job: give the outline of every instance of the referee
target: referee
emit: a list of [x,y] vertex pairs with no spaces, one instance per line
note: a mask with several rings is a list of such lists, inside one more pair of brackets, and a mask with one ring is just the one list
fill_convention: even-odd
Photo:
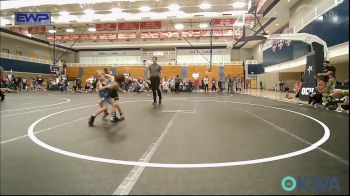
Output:
[[159,100],[159,104],[161,104],[162,97],[160,89],[160,81],[161,67],[158,63],[157,65],[157,57],[152,57],[152,59],[153,63],[150,65],[149,66],[148,72],[151,83],[151,87],[153,94],[153,101],[154,99],[153,105],[156,105],[157,103],[156,94],[158,93]]

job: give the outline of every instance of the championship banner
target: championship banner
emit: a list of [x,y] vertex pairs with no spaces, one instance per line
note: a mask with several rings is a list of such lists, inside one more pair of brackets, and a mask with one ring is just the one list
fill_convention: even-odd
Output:
[[216,27],[232,26],[233,26],[234,22],[235,24],[235,19],[213,19],[213,26]]
[[229,29],[231,30],[222,30],[222,35],[225,36],[233,36],[233,30]]
[[193,37],[193,35],[192,31],[182,31],[182,36],[185,37]]
[[193,30],[192,33],[193,37],[200,37],[201,35],[201,31],[199,30]]
[[80,41],[85,41],[90,40],[89,34],[84,34],[80,36]]
[[161,21],[151,21],[149,22],[140,22],[140,29],[161,29],[161,23],[162,25]]
[[201,36],[205,37],[209,37],[210,35],[210,30],[202,30],[201,32]]
[[53,42],[54,40],[55,37],[55,41],[61,41],[63,38],[63,36],[61,35],[52,36],[54,35],[48,35],[47,37],[46,35],[46,39],[50,42]]
[[98,34],[90,34],[89,37],[91,41],[96,41],[98,38]]
[[[136,32],[105,33],[85,34],[78,34],[56,35],[56,42],[61,40],[65,42],[72,41],[87,41],[106,40],[129,39],[134,39],[140,36],[141,39],[172,39],[181,37],[179,31],[167,31],[163,32],[141,32],[138,36]],[[190,38],[203,37],[210,37],[210,30],[188,30],[186,31],[182,31],[181,36]],[[218,37],[233,37],[235,32],[231,29],[226,29],[224,30],[213,30],[213,36]],[[24,34],[28,34],[28,32],[22,28],[18,27],[14,27],[10,30]],[[47,38],[48,40],[53,41],[53,35],[48,35]],[[237,36],[241,35],[239,31]]]
[[28,33],[33,34],[41,34],[45,33],[46,29],[45,26],[40,26],[36,27],[28,27]]
[[101,40],[115,40],[119,37],[117,37],[117,33],[100,33],[98,39]]
[[177,32],[159,32],[160,39],[171,38],[178,38],[179,37],[179,33]]
[[19,27],[10,27],[10,30],[17,33],[22,34],[23,30],[23,28]]
[[136,33],[118,33],[118,39],[135,39],[136,37]]
[[217,37],[221,37],[223,35],[222,30],[213,30],[213,36]]
[[118,30],[138,30],[139,28],[139,23],[137,22],[128,22],[126,23],[118,23]]
[[79,39],[79,35],[73,34],[69,35],[63,35],[63,38],[62,38],[64,42],[69,41],[75,41]]
[[[274,52],[278,49],[280,50],[285,46],[290,46],[291,44],[291,40],[266,40],[259,46],[262,51],[264,51],[270,48],[272,48],[273,53]],[[287,27],[283,28],[281,32],[278,33],[282,34],[293,34],[294,32],[294,28],[289,26],[285,26]]]
[[147,38],[151,39],[155,39],[160,37],[159,34],[159,32],[141,32],[141,39],[147,39]]
[[117,28],[117,24],[115,23],[104,23],[102,24],[96,24],[95,29],[96,27],[96,31],[115,31]]

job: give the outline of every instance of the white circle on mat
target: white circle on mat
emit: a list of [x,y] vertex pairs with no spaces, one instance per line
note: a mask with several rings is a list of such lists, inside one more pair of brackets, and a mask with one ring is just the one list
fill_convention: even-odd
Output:
[[[270,162],[289,158],[301,155],[311,151],[317,148],[321,145],[327,141],[330,136],[330,131],[328,127],[322,122],[317,119],[312,117],[305,114],[294,111],[275,107],[271,106],[248,103],[240,102],[224,101],[210,100],[181,100],[184,101],[200,101],[226,103],[230,103],[255,106],[274,109],[288,112],[296,114],[310,119],[316,122],[322,126],[324,130],[324,134],[322,138],[313,144],[303,149],[288,153],[280,155],[269,157],[250,160],[238,161],[231,162],[211,163],[180,164],[172,163],[157,163],[145,162],[131,161],[110,159],[92,156],[85,155],[67,151],[49,145],[43,142],[36,137],[34,131],[35,126],[43,120],[58,114],[70,111],[89,107],[96,106],[96,104],[92,105],[79,107],[65,110],[48,115],[43,117],[32,123],[28,129],[28,135],[33,142],[46,149],[60,154],[76,158],[81,159],[105,163],[124,165],[133,166],[150,167],[161,168],[206,168],[225,167],[247,165]],[[136,101],[131,101],[119,102],[122,103],[137,102],[146,101],[144,100],[138,100]]]

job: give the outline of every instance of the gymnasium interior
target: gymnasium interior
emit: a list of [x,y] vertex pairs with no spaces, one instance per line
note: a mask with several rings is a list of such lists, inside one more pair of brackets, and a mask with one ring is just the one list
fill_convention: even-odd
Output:
[[349,0],[49,0],[8,0],[0,2],[1,95],[0,124],[0,195],[349,195]]

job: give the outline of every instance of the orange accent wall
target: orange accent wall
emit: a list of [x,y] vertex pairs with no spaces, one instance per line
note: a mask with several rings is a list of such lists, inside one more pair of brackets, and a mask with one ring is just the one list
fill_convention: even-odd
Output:
[[244,74],[243,70],[243,66],[232,65],[228,65],[224,67],[224,74],[226,78],[228,75],[235,76],[243,76]]
[[144,68],[145,70],[144,66],[119,66],[116,68],[116,72],[122,74],[126,73],[130,73],[131,75],[131,77],[135,78],[139,78],[143,79],[144,77]]
[[167,77],[165,78],[175,77],[176,75],[180,75],[181,71],[181,66],[162,66],[162,76],[163,78]]
[[67,67],[66,70],[66,72],[69,78],[67,79],[71,80],[76,78],[77,76],[78,78],[79,72],[79,67]]

